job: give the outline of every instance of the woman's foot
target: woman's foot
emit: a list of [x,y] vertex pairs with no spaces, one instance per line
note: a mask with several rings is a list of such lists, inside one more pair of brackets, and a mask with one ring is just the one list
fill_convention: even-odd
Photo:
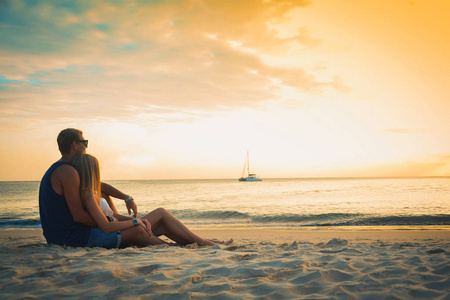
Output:
[[233,243],[234,241],[235,240],[231,239],[228,241],[221,241],[214,239],[209,239],[209,241],[215,244],[229,245]]
[[206,239],[201,238],[203,239],[199,242],[201,243],[198,242],[196,243],[200,246],[214,246],[216,243],[210,240]]

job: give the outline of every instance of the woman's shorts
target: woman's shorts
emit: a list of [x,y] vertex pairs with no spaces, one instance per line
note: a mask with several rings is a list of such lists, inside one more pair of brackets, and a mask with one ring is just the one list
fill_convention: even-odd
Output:
[[88,243],[87,243],[86,247],[102,247],[108,249],[115,248],[119,248],[119,247],[121,243],[121,235],[120,231],[114,232],[109,234],[105,234],[99,227],[94,227],[96,228],[91,228],[91,231]]

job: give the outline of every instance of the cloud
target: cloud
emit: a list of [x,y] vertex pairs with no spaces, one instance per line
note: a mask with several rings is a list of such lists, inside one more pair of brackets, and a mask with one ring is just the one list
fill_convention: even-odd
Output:
[[429,132],[429,130],[427,129],[386,129],[380,131],[381,133],[392,134],[413,134]]
[[166,107],[187,111],[209,111],[256,106],[265,101],[277,99],[277,93],[280,85],[291,87],[302,93],[317,93],[329,88],[343,90],[343,85],[337,77],[329,82],[321,82],[303,69],[271,66],[264,63],[260,56],[269,53],[281,53],[294,44],[303,44],[307,47],[313,47],[318,43],[305,28],[300,28],[296,36],[282,37],[272,24],[280,24],[288,19],[288,13],[295,8],[307,6],[309,1],[188,1],[175,1],[146,2],[138,1],[105,1],[100,2],[82,1],[41,1],[37,2],[19,1],[4,1],[0,21],[2,44],[0,48],[0,69],[4,80],[0,82],[0,123],[11,124],[19,120],[31,121],[79,118],[84,118],[88,120],[110,118],[126,119],[134,115],[136,108],[141,108],[141,114],[150,117],[155,111],[150,107]]
[[122,156],[117,159],[117,163],[118,163],[125,166],[130,166],[137,167],[146,168],[151,165],[155,162],[155,158],[153,156],[147,155],[124,155],[126,156]]

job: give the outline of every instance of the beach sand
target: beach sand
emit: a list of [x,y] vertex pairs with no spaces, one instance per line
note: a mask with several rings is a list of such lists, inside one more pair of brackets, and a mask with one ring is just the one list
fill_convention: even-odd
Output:
[[0,254],[1,258],[0,293],[2,299],[45,298],[83,298],[88,297],[118,299],[333,299],[450,299],[450,228],[404,230],[400,228],[392,229],[378,228],[366,228],[289,230],[257,228],[245,228],[193,229],[200,236],[225,240],[232,238],[236,241],[230,246],[197,247],[192,245],[185,247],[156,246],[108,250],[64,247],[46,244],[40,229],[0,229]]

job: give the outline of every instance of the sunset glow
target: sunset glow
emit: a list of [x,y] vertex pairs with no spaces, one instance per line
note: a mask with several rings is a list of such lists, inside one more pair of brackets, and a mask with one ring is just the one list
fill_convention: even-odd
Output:
[[100,158],[103,179],[239,178],[249,149],[252,171],[263,178],[298,177],[450,176],[450,58],[450,1],[436,0],[404,1],[377,0],[319,1],[179,1],[1,1],[0,10],[0,180],[39,180],[51,163],[60,158],[55,139],[60,130],[70,127],[80,128],[89,142],[88,152]]

